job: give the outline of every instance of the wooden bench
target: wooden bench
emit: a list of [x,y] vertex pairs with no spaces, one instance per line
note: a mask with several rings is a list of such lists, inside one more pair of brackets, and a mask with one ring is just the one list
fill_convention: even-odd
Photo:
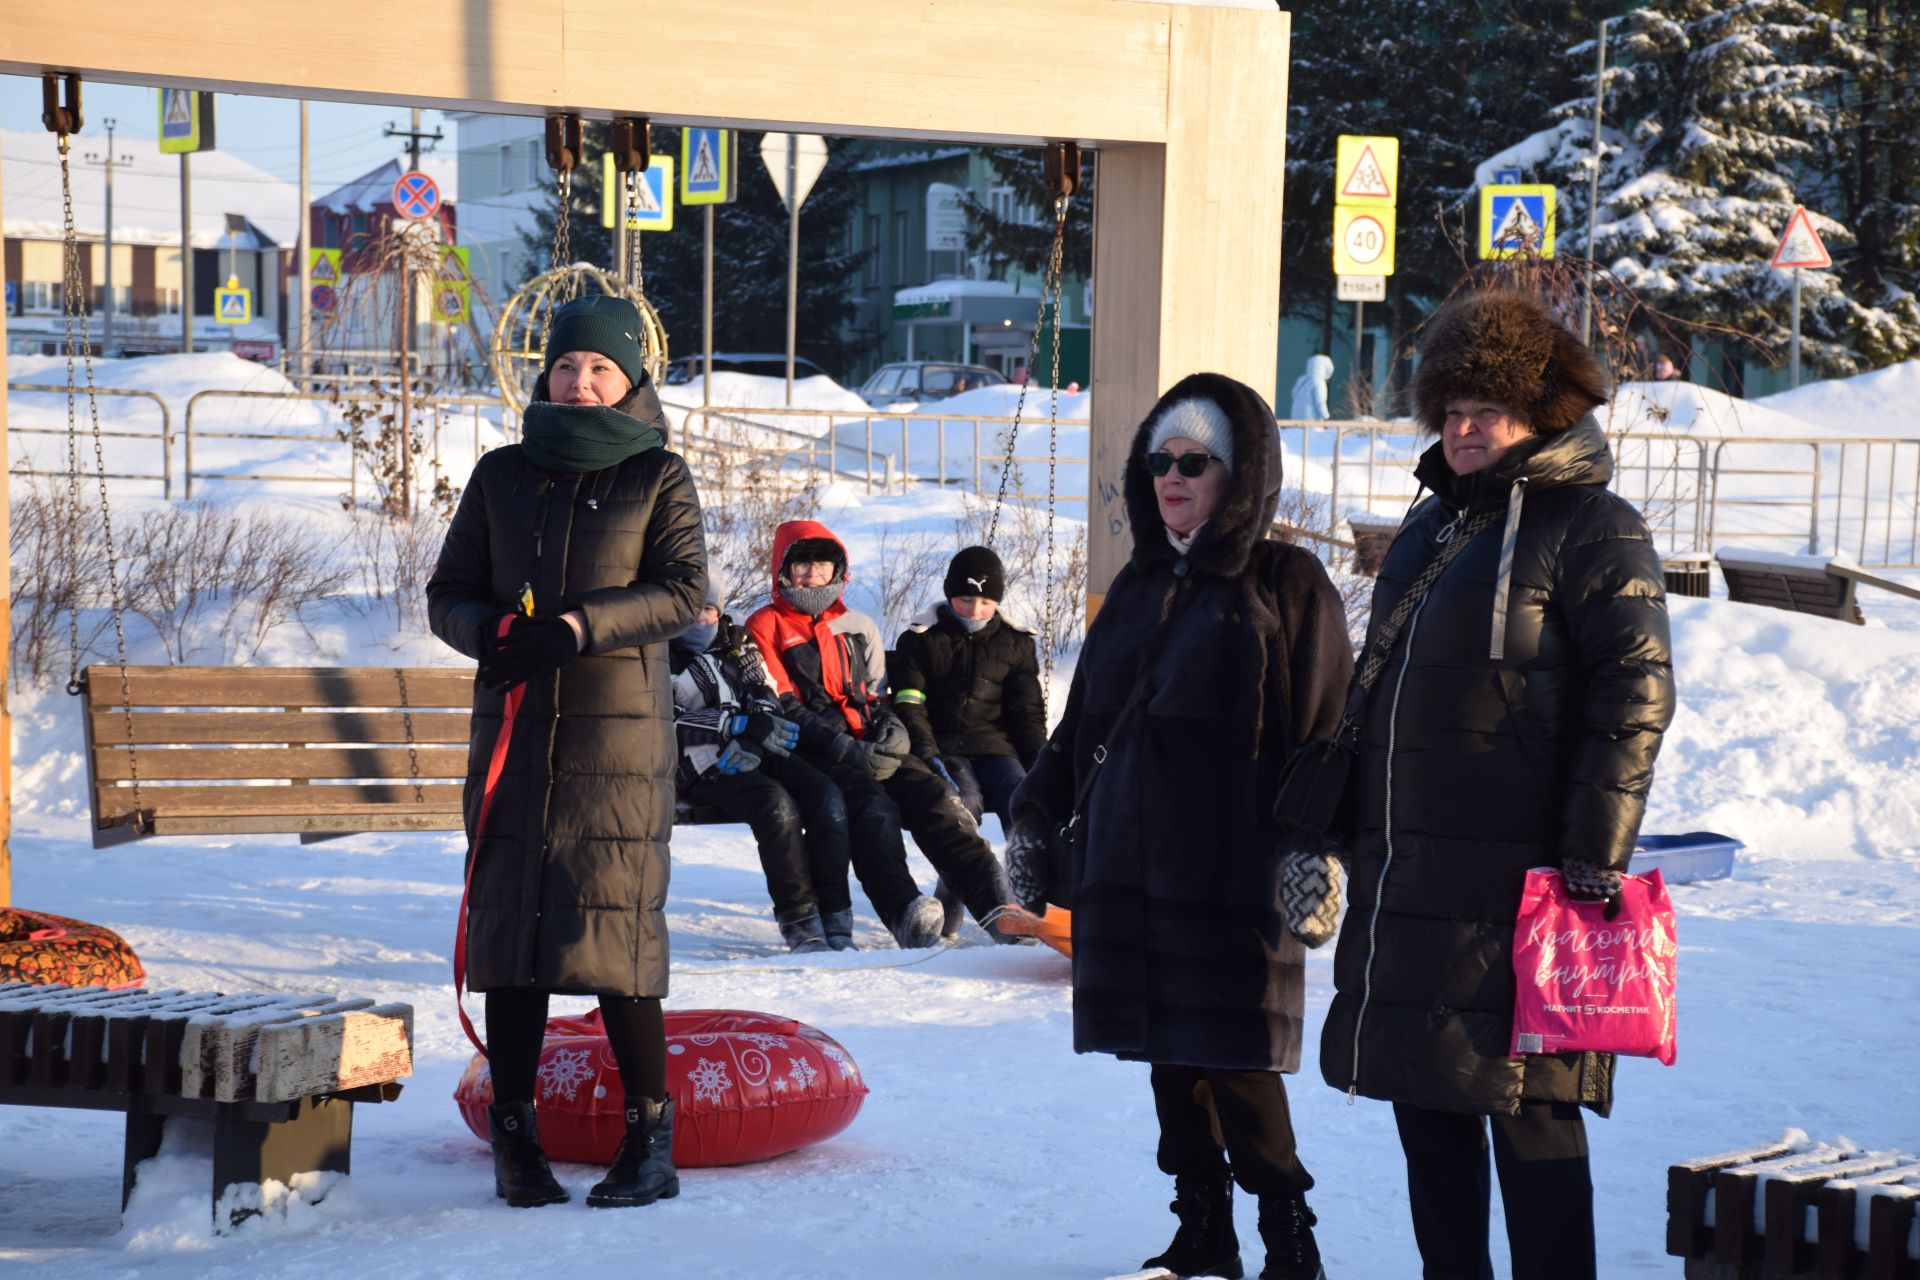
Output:
[[[95,848],[148,836],[299,834],[307,843],[360,832],[460,830],[470,727],[473,674],[470,668],[128,667],[124,691],[118,665],[99,664],[83,670],[81,692]],[[724,814],[678,806],[678,823],[725,822]]]
[[1920,1201],[1920,1157],[1890,1151],[1866,1152],[1806,1140],[1798,1134],[1779,1142],[1676,1164],[1668,1169],[1667,1253],[1683,1259],[1687,1280],[1913,1280],[1920,1275],[1920,1262],[1909,1254],[1908,1243]]
[[1348,517],[1348,524],[1354,536],[1355,550],[1354,572],[1367,577],[1377,577],[1386,555],[1402,524],[1402,520],[1396,517],[1367,514],[1353,514]]
[[349,1173],[353,1103],[393,1100],[412,1067],[412,1008],[320,995],[244,995],[11,984],[0,986],[0,1104],[121,1111],[126,1114],[122,1190],[123,1211],[134,1187],[137,1165],[158,1152],[165,1120],[174,1115],[213,1121],[212,1203],[215,1229],[223,1232],[259,1211],[260,1196],[248,1187],[311,1172]]

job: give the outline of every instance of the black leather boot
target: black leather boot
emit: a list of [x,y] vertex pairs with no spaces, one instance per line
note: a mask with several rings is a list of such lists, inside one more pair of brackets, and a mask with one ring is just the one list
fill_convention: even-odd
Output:
[[821,917],[825,939],[830,949],[836,951],[861,949],[853,942],[853,913],[851,907],[841,910],[823,913]]
[[585,1203],[592,1207],[633,1207],[646,1205],[679,1195],[679,1182],[671,1154],[674,1108],[672,1098],[660,1102],[642,1098],[638,1105],[629,1105],[625,1113],[627,1130],[606,1177],[590,1190]]
[[817,908],[810,907],[791,916],[776,916],[776,922],[783,939],[792,954],[806,954],[828,951],[829,945],[824,930],[822,918]]
[[1224,1171],[1216,1175],[1183,1175],[1175,1178],[1175,1199],[1169,1206],[1180,1221],[1173,1240],[1165,1251],[1142,1262],[1143,1271],[1162,1267],[1182,1277],[1206,1276],[1237,1280],[1244,1275],[1232,1218],[1232,1177]]
[[1303,1195],[1297,1193],[1289,1196],[1261,1196],[1259,1203],[1258,1229],[1266,1249],[1266,1262],[1259,1280],[1326,1280],[1313,1230],[1318,1220],[1306,1203]]
[[489,1135],[494,1161],[497,1196],[516,1208],[533,1207],[568,1202],[570,1195],[555,1179],[539,1142],[535,1110],[530,1103],[493,1104],[488,1108]]

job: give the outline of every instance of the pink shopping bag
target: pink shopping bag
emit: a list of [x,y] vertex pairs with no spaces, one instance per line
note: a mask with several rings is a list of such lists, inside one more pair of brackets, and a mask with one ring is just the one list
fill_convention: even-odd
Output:
[[1676,1057],[1676,927],[1673,909],[1660,870],[1623,877],[1621,910],[1611,922],[1605,919],[1606,903],[1571,901],[1557,869],[1529,870],[1516,923],[1513,961],[1517,985],[1511,1054],[1599,1051],[1653,1057],[1670,1066]]

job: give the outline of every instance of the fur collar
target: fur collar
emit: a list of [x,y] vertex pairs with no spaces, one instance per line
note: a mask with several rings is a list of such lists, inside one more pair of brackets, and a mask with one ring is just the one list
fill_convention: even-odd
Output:
[[1180,380],[1162,396],[1137,429],[1125,463],[1123,488],[1133,541],[1132,561],[1143,568],[1156,563],[1173,563],[1182,558],[1169,541],[1143,457],[1157,419],[1174,404],[1194,396],[1210,400],[1224,410],[1233,430],[1235,462],[1221,507],[1201,526],[1184,560],[1196,570],[1233,578],[1243,572],[1251,559],[1253,547],[1268,535],[1278,503],[1282,474],[1279,437],[1274,415],[1262,396],[1243,383],[1216,373],[1195,373]]

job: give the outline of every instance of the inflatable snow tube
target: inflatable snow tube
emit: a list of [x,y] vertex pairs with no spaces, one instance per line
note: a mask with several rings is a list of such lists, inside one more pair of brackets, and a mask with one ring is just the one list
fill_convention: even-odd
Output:
[[0,987],[9,983],[54,984],[116,988],[139,986],[144,980],[144,971],[132,948],[113,930],[62,916],[13,908],[0,908]]
[[[868,1091],[852,1058],[831,1036],[797,1021],[748,1011],[692,1010],[665,1013],[668,1088],[677,1110],[672,1156],[680,1168],[734,1165],[772,1158],[834,1136],[852,1124]],[[540,1061],[536,1101],[542,1145],[551,1160],[608,1165],[625,1131],[623,1088],[597,1009],[584,1015],[550,1018]],[[456,1087],[454,1098],[468,1126],[485,1141],[488,1109],[494,1098],[487,1060],[476,1054]]]

